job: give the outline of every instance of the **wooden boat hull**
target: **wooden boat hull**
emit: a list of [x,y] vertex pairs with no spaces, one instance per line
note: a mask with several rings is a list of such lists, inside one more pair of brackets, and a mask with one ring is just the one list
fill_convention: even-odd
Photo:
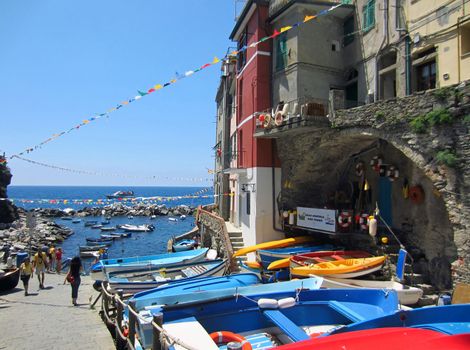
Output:
[[303,236],[299,237],[296,237],[273,241],[263,243],[243,248],[234,253],[233,256],[234,257],[245,255],[251,252],[254,252],[261,249],[267,249],[287,247],[289,246],[296,245],[308,242],[312,242],[313,238],[309,236]]
[[227,266],[227,260],[220,260],[206,261],[176,265],[168,267],[163,267],[159,269],[134,271],[129,271],[125,273],[112,274],[108,275],[109,288],[112,293],[122,289],[124,293],[133,294],[150,289],[155,288],[162,285],[187,281],[209,276],[224,276]]
[[423,294],[422,290],[418,288],[404,285],[400,283],[392,281],[375,281],[367,280],[347,279],[335,278],[332,277],[323,279],[322,288],[346,289],[344,288],[361,289],[368,288],[385,290],[388,289],[392,289],[396,291],[398,296],[399,302],[403,305],[412,305],[417,303],[419,299]]
[[333,335],[326,337],[319,337],[304,341],[278,347],[279,350],[305,350],[309,349],[322,350],[340,349],[357,350],[380,348],[382,350],[411,349],[416,350],[440,350],[444,349],[463,350],[469,348],[470,340],[470,334],[454,335],[447,335],[432,330],[401,327],[403,328],[388,328],[365,330],[349,333]]
[[15,268],[13,269],[9,269],[3,270],[3,271],[0,275],[0,290],[1,292],[10,290],[15,288],[18,284],[20,276],[20,270],[19,268]]
[[380,270],[385,260],[385,256],[376,257],[355,259],[347,259],[320,263],[308,266],[295,267],[290,269],[291,276],[296,277],[306,277],[311,275],[324,276],[335,276],[338,278],[352,278],[361,276]]
[[214,253],[207,248],[174,253],[169,253],[147,256],[110,259],[102,260],[92,266],[90,270],[91,278],[95,280],[105,280],[106,276],[104,270],[108,273],[129,271],[144,268],[152,269],[175,265],[183,263],[190,263],[204,260],[209,253],[209,252]]

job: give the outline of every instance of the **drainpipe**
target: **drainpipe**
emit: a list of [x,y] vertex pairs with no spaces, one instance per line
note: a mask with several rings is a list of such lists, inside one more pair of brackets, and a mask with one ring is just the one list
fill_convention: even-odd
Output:
[[384,0],[384,4],[383,33],[383,38],[379,48],[375,56],[375,95],[375,101],[379,100],[380,79],[378,65],[378,58],[386,42],[388,46],[389,39],[388,30],[388,0]]
[[411,95],[411,40],[408,32],[407,31],[405,38],[405,66],[406,86],[406,95]]
[[272,140],[271,153],[272,151],[272,203],[272,226],[273,230],[279,232],[284,233],[284,231],[283,230],[276,227],[276,206],[275,185],[275,168],[274,164],[275,160],[274,154],[275,150],[274,144],[274,140]]

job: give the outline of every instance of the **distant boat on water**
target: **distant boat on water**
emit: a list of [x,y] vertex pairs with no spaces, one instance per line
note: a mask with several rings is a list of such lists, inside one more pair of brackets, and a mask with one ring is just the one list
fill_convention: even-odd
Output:
[[112,193],[114,194],[107,195],[105,196],[109,199],[117,198],[130,197],[134,197],[134,192],[132,191],[118,191],[116,192]]

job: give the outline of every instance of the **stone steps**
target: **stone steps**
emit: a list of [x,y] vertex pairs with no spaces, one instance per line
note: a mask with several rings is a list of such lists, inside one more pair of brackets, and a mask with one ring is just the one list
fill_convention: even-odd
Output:
[[429,295],[423,295],[418,301],[417,306],[422,307],[424,306],[437,305],[437,300],[438,302],[439,296],[436,294],[431,294]]
[[415,273],[414,274],[410,273],[405,273],[404,280],[407,285],[415,286],[417,284],[425,284],[425,279],[424,275]]
[[432,285],[426,284],[422,283],[424,284],[416,284],[413,286],[419,288],[423,290],[423,295],[430,295],[435,293],[436,291],[434,287]]

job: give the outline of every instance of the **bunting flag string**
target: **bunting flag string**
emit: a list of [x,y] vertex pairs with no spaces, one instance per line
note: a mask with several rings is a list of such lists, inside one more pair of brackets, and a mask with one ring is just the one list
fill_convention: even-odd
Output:
[[305,24],[306,23],[325,15],[342,5],[341,3],[321,11],[314,15],[306,15],[303,20],[292,25],[283,27],[279,30],[275,29],[272,35],[263,38],[256,42],[233,51],[224,56],[223,59],[219,59],[216,55],[213,60],[195,69],[187,71],[183,74],[176,73],[174,78],[165,83],[160,83],[142,91],[138,90],[136,95],[126,99],[118,103],[104,112],[91,115],[76,125],[67,130],[62,131],[51,136],[38,144],[27,148],[21,152],[10,156],[10,159],[16,156],[21,156],[32,152],[41,148],[52,141],[57,139],[73,131],[79,130],[82,127],[103,118],[109,118],[110,114],[155,92],[171,85],[183,79],[201,71],[213,65],[219,64],[225,60],[230,56],[234,56],[245,51],[249,48],[254,48],[266,41],[274,38],[281,34]]
[[214,178],[190,177],[173,177],[151,176],[144,176],[132,175],[120,173],[109,173],[98,171],[93,171],[81,170],[63,167],[44,163],[25,158],[16,155],[12,157],[29,163],[35,165],[53,169],[63,171],[79,174],[86,175],[101,176],[118,178],[135,179],[141,179],[151,181],[159,181],[163,180],[168,181],[194,182],[199,183],[208,182],[212,182]]

